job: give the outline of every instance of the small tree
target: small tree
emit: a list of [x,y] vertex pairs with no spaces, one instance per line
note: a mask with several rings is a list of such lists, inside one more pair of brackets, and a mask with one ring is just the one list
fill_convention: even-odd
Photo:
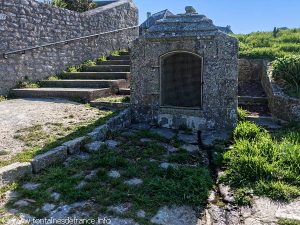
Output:
[[279,29],[276,27],[274,27],[273,33],[273,37],[276,38],[279,32]]
[[94,0],[52,0],[51,4],[55,6],[68,9],[74,11],[80,12],[84,12],[95,8],[96,6],[96,4],[92,1]]
[[96,4],[92,1],[94,0],[62,0],[66,3],[66,7],[67,9],[79,12],[84,12],[95,8],[96,6]]

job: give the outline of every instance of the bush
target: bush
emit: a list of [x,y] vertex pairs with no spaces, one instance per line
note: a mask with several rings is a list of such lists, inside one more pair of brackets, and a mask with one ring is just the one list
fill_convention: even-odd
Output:
[[264,47],[262,48],[257,48],[247,49],[243,51],[240,52],[239,55],[240,58],[259,59],[276,60],[274,59],[281,57],[283,57],[288,54],[284,52],[272,47]]
[[256,126],[255,124],[248,121],[241,121],[238,126],[235,130],[234,133],[234,137],[236,140],[239,139],[243,139],[250,140],[255,139],[258,135],[262,133],[262,128]]
[[233,148],[224,154],[224,160],[227,167],[223,181],[227,182],[233,187],[237,189],[252,189],[256,195],[262,195],[270,197],[274,199],[289,200],[300,196],[300,138],[299,126],[297,130],[289,128],[281,133],[275,138],[270,135],[267,131],[249,122],[240,122],[234,133],[235,135],[235,140]]
[[273,67],[273,77],[276,79],[280,79],[285,81],[287,85],[289,90],[295,90],[297,93],[300,92],[300,56],[288,56],[290,57],[286,57],[280,58],[274,61],[272,65]]
[[96,6],[96,4],[92,1],[94,0],[53,0],[52,3],[54,5],[58,7],[65,8],[74,11],[80,12],[84,12],[95,8]]

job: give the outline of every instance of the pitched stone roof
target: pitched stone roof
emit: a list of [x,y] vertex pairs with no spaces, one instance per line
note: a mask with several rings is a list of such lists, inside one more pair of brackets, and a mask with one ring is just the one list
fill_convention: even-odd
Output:
[[[174,16],[174,14],[172,12],[167,9],[162,11],[161,11],[152,15],[145,21],[140,25],[140,34],[142,34],[144,30],[145,30],[156,24],[157,21],[164,19],[169,16]],[[227,34],[232,34],[231,26],[221,27],[222,26],[217,26],[218,29],[223,32]]]

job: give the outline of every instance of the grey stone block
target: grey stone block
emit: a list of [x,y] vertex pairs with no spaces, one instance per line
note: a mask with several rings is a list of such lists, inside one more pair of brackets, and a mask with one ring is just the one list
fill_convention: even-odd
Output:
[[80,150],[84,142],[87,138],[88,137],[79,137],[79,138],[72,140],[63,144],[63,146],[66,146],[67,148],[68,154],[72,155],[80,152]]
[[57,163],[64,162],[67,158],[68,157],[67,154],[68,149],[67,146],[60,146],[56,148],[43,154],[36,156],[31,162],[34,174],[35,173],[37,173],[49,166]]
[[32,168],[31,164],[27,162],[23,163],[19,163],[19,162],[0,168],[0,187],[5,185],[11,182],[13,182],[19,179],[25,175],[28,174],[32,173]]

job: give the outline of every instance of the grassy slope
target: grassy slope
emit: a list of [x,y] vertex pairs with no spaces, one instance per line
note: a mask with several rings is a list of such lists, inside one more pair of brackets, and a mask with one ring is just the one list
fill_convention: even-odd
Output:
[[289,29],[285,30],[281,30],[274,39],[272,32],[255,32],[248,34],[242,34],[232,35],[239,39],[240,45],[240,58],[245,58],[266,59],[273,60],[278,57],[282,57],[288,55],[300,55],[300,29]]

